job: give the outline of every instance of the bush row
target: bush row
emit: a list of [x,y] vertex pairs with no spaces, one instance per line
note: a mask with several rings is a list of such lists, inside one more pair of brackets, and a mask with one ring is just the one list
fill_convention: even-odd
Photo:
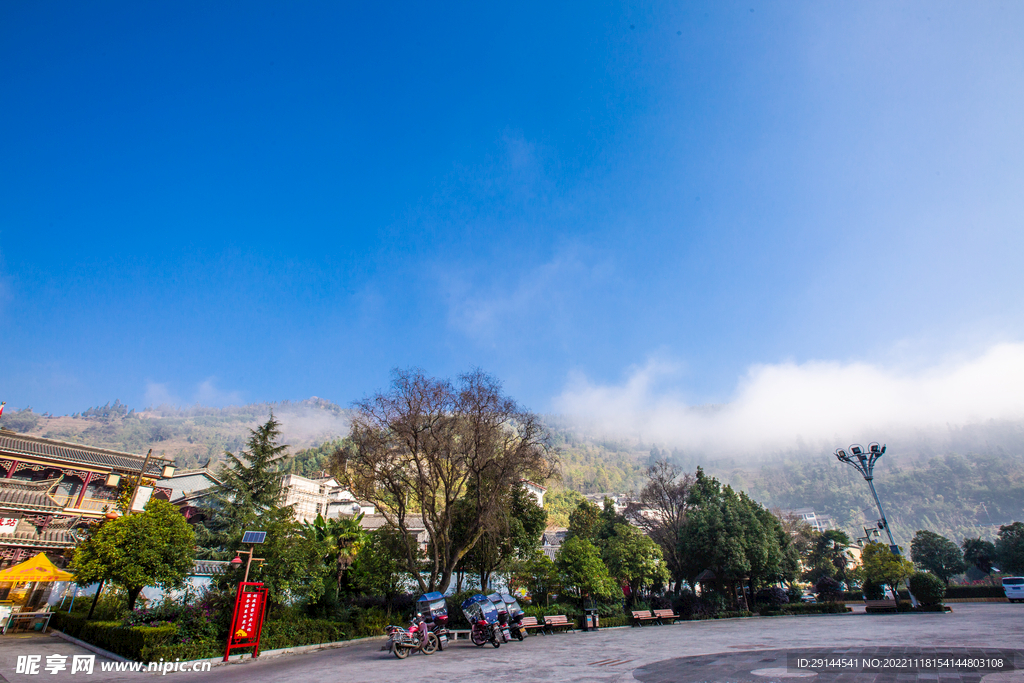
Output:
[[[225,642],[212,639],[206,639],[183,643],[175,639],[176,629],[175,625],[147,626],[125,626],[120,622],[106,622],[90,621],[63,613],[54,613],[51,622],[52,627],[69,635],[126,658],[141,661],[208,658],[224,654]],[[345,625],[331,620],[303,618],[299,619],[267,620],[261,639],[261,650],[267,650],[306,645],[313,645],[339,641],[346,638]],[[386,621],[386,617],[376,618],[375,614],[371,628],[375,635],[383,632],[383,624],[377,630],[376,621]]]
[[847,613],[852,611],[841,602],[825,602],[823,603],[802,603],[786,604],[778,606],[762,606],[758,613],[762,616],[794,615],[811,614],[826,614]]
[[[998,586],[984,585],[975,585],[965,586],[951,585],[946,588],[945,595],[946,599],[995,598],[1004,597],[1004,593],[1002,587]],[[863,593],[859,590],[854,591],[847,591],[843,593],[843,600],[852,602],[863,600]],[[904,589],[900,593],[900,598],[909,599],[909,596]]]
[[136,660],[149,661],[154,658],[153,653],[174,640],[177,628],[173,625],[149,626],[125,626],[120,622],[87,621],[83,618],[56,612],[51,619],[51,626],[71,636],[126,658]]

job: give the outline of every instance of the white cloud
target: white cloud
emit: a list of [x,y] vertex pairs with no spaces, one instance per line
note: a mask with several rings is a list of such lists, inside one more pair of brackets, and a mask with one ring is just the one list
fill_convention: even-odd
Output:
[[148,407],[171,406],[176,406],[181,404],[180,400],[170,392],[168,383],[158,383],[147,380],[145,394],[145,402]]
[[602,425],[609,432],[713,452],[761,449],[792,450],[797,443],[836,447],[858,441],[885,441],[992,420],[1024,420],[1024,344],[998,344],[976,358],[953,360],[911,372],[871,364],[819,361],[752,366],[740,380],[731,402],[710,408],[688,406],[677,394],[657,388],[674,369],[656,361],[634,370],[622,385],[594,385],[583,377],[573,377],[555,403],[562,412]]
[[222,407],[228,405],[238,405],[243,402],[241,392],[237,391],[224,391],[216,388],[216,377],[209,377],[198,385],[194,395],[193,402],[197,404],[207,406]]

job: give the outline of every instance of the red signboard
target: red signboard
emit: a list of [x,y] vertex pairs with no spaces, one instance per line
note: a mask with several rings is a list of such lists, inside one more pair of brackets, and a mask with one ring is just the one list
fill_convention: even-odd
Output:
[[263,624],[267,590],[262,583],[250,582],[239,583],[231,630],[229,634],[224,660],[227,661],[232,649],[253,647],[253,657],[257,657],[259,653],[259,643]]

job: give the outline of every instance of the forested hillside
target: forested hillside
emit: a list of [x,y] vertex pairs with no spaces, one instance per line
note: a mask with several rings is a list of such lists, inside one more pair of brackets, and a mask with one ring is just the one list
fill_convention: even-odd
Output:
[[241,449],[252,427],[266,420],[272,411],[283,424],[284,442],[292,446],[292,452],[321,444],[347,432],[348,412],[333,403],[315,397],[299,402],[260,403],[222,408],[195,406],[187,408],[159,407],[138,412],[117,401],[67,416],[39,415],[28,409],[16,412],[8,411],[0,418],[0,427],[30,434],[143,454],[152,447],[154,454],[173,458],[179,468],[194,468],[208,464],[214,468],[222,461],[225,450],[235,452]]
[[[877,518],[867,484],[853,468],[838,462],[827,452],[717,457],[639,441],[596,437],[563,417],[545,417],[560,464],[561,478],[547,483],[556,508],[563,492],[626,494],[641,489],[648,465],[666,459],[689,473],[699,467],[770,508],[791,509],[809,507],[832,518],[855,537]],[[294,456],[286,466],[290,472],[311,476],[329,468],[328,458],[348,431],[348,412],[333,403],[315,397],[305,401],[254,404],[224,408],[150,408],[139,413],[116,401],[69,416],[40,415],[29,411],[7,411],[0,420],[3,428],[139,453],[153,447],[155,454],[173,457],[179,467],[218,466],[225,450],[239,451],[253,426],[273,412],[283,423],[284,439]],[[876,468],[876,485],[899,542],[906,544],[917,529],[928,529],[957,540],[967,536],[993,537],[998,525],[1024,519],[1024,431],[1016,424],[1003,424],[990,428],[961,428],[945,436],[946,449],[924,438],[912,448],[907,445],[883,455]]]

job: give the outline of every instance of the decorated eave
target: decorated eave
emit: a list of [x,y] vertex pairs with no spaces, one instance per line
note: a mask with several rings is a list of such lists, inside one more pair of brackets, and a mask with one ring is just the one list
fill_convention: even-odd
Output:
[[[53,464],[63,466],[128,474],[138,474],[147,458],[142,455],[94,447],[35,436],[0,430],[0,464],[8,473],[9,478],[13,473],[8,470],[16,461],[18,470],[22,468],[22,464]],[[157,479],[161,478],[165,466],[173,466],[173,461],[167,458],[151,456],[143,476]]]

